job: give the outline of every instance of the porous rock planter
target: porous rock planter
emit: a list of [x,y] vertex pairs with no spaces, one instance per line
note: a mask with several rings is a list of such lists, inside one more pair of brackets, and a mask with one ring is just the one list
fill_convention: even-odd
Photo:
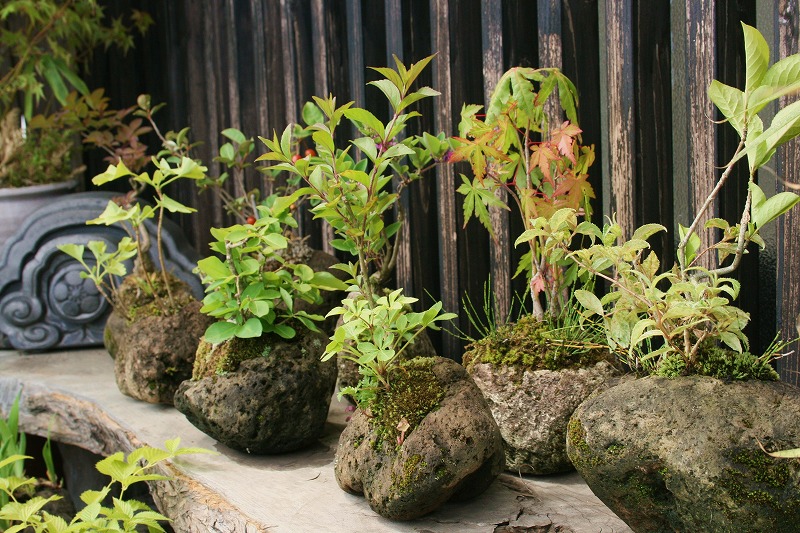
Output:
[[543,475],[574,470],[566,451],[567,426],[573,411],[594,392],[609,387],[619,379],[621,372],[612,364],[613,358],[606,352],[588,352],[584,360],[573,361],[569,367],[552,369],[538,367],[556,364],[545,361],[557,358],[557,348],[548,345],[529,332],[533,317],[524,317],[516,324],[504,326],[495,335],[474,343],[464,356],[465,366],[485,398],[503,437],[507,470],[517,473]]
[[199,346],[192,380],[184,382],[175,395],[175,406],[194,425],[209,436],[234,449],[256,454],[272,454],[297,450],[313,444],[323,432],[336,380],[336,366],[333,361],[323,362],[319,360],[327,340],[323,333],[299,331],[295,339],[285,340],[271,334],[255,339],[233,339],[219,345],[211,345],[203,340]]
[[776,459],[759,450],[758,441],[771,450],[797,447],[800,442],[800,389],[786,383],[760,381],[728,382],[708,377],[693,376],[679,378],[649,377],[624,383],[590,398],[575,411],[569,426],[568,451],[571,459],[594,493],[636,532],[702,531],[707,532],[796,532],[800,523],[800,465],[796,460]]
[[[357,411],[340,437],[335,459],[335,476],[341,488],[355,494],[363,494],[374,511],[387,518],[398,520],[410,520],[432,511],[447,501],[467,499],[481,494],[503,470],[502,439],[485,401],[463,368],[452,360],[437,357],[413,359],[395,367],[390,374],[391,393],[381,392],[372,412]],[[409,423],[410,429],[401,431],[403,419]]]
[[[115,378],[121,393],[151,403],[173,404],[173,397],[180,384],[191,377],[195,354],[201,336],[213,320],[199,312],[202,304],[194,298],[188,286],[177,282],[173,289],[173,297],[177,303],[177,310],[169,314],[163,314],[152,305],[139,307],[130,319],[117,308],[110,314],[104,331],[104,344],[115,362]],[[129,276],[123,284],[131,288],[135,286],[134,276]]]

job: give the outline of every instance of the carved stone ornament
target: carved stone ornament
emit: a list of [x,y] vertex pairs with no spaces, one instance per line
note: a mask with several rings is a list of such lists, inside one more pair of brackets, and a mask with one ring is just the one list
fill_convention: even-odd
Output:
[[[81,278],[82,265],[56,248],[61,243],[87,244],[91,240],[105,240],[112,251],[126,234],[122,226],[86,225],[86,220],[96,218],[115,194],[106,192],[87,192],[65,196],[31,213],[0,249],[0,347],[35,351],[56,348],[102,345],[104,326],[111,308],[90,280]],[[188,245],[179,226],[165,219],[162,236],[167,268],[190,285],[196,297],[203,297],[202,285],[192,272],[199,255]],[[146,226],[151,235],[155,235],[155,224],[147,222]],[[88,263],[94,259],[87,249],[85,259]],[[157,265],[154,248],[151,253]]]

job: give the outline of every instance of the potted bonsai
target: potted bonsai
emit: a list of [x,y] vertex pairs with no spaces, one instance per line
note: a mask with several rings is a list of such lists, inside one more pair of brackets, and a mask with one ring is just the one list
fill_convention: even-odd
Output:
[[[395,202],[392,206],[396,220],[385,220],[384,237],[376,240],[370,253],[371,267],[369,277],[370,286],[375,293],[387,291],[392,281],[400,243],[396,237],[402,230],[406,214],[401,203]],[[412,141],[414,153],[409,155],[412,165],[393,159],[389,160],[388,165],[397,178],[394,193],[399,197],[410,184],[419,179],[424,172],[443,159],[449,146],[442,134],[437,137],[425,134]],[[292,153],[291,162],[302,167],[308,162],[318,162],[319,158],[314,148],[302,149],[309,141],[313,141],[314,126],[326,122],[325,114],[313,100],[304,104],[301,117],[306,127],[296,124],[287,129]],[[338,370],[337,387],[341,390],[349,390],[361,380],[358,363],[343,352],[336,359]],[[403,353],[402,357],[407,358],[436,355],[435,350],[427,333],[423,330]],[[296,171],[288,172],[278,166],[259,169],[273,179],[282,174],[286,175],[286,189],[296,190],[301,186],[302,178]],[[373,136],[376,124],[368,119],[361,120],[347,116],[354,129],[366,136]],[[327,268],[334,266],[338,261],[334,257],[315,252],[314,263]],[[331,334],[342,325],[342,316],[332,315],[325,319],[324,328]],[[336,249],[356,255],[354,249],[342,239],[334,239],[330,244]],[[358,294],[357,285],[353,287],[347,298],[356,298]],[[332,269],[343,279],[349,275],[344,270]],[[353,402],[352,397],[345,393],[344,397]],[[308,198],[301,198],[297,204],[304,202]],[[281,143],[287,142],[282,135]]]
[[145,13],[132,9],[128,25],[121,20],[111,20],[104,15],[103,7],[92,1],[80,0],[71,2],[41,1],[33,5],[25,0],[11,0],[4,3],[0,16],[0,42],[4,42],[4,53],[0,61],[0,200],[0,244],[8,238],[16,224],[43,203],[78,186],[77,176],[84,170],[78,161],[76,146],[79,136],[87,131],[83,126],[52,128],[46,126],[53,114],[68,101],[70,88],[86,96],[89,92],[78,72],[79,65],[86,62],[93,49],[99,46],[115,46],[125,51],[133,46],[132,27],[144,33],[153,20]]
[[[348,273],[354,294],[331,312],[343,319],[323,352],[324,361],[341,354],[358,363],[362,377],[356,385],[339,391],[353,397],[359,406],[339,440],[335,461],[335,476],[342,490],[364,495],[375,512],[392,519],[411,519],[431,511],[449,499],[471,497],[483,492],[502,469],[503,459],[499,432],[483,399],[463,369],[452,360],[437,357],[412,359],[401,363],[400,358],[423,330],[455,316],[441,311],[441,302],[419,313],[407,308],[417,300],[403,295],[402,288],[384,293],[371,281],[384,264],[386,244],[400,230],[400,223],[389,224],[386,216],[399,197],[388,190],[392,168],[402,168],[405,156],[417,170],[434,157],[442,157],[448,148],[442,137],[398,137],[415,113],[406,110],[413,102],[439,93],[427,87],[412,91],[410,87],[430,60],[431,56],[407,67],[396,59],[396,68],[375,68],[384,78],[371,83],[385,94],[393,110],[387,123],[380,121],[374,114],[349,103],[337,107],[335,98],[314,98],[324,118],[312,127],[317,157],[292,160],[289,126],[280,138],[262,139],[270,151],[259,159],[278,162],[271,168],[290,172],[300,177],[306,185],[297,192],[308,195],[314,215],[329,222],[340,238],[333,245],[356,256],[356,262],[338,266]],[[335,135],[343,117],[355,122],[361,135],[345,149],[336,148]],[[420,174],[405,167],[400,179],[416,179]],[[360,152],[360,161],[351,155],[351,150]]]
[[328,271],[314,272],[309,266],[292,260],[291,240],[285,235],[287,228],[297,227],[290,208],[300,194],[287,197],[270,197],[265,205],[257,206],[259,217],[252,223],[211,230],[217,240],[210,245],[215,254],[198,262],[198,268],[207,291],[201,311],[218,320],[207,328],[198,348],[192,378],[183,383],[175,395],[175,405],[195,426],[227,446],[249,453],[264,454],[288,452],[310,445],[322,434],[336,380],[336,364],[320,361],[327,337],[314,324],[323,317],[298,308],[300,300],[316,304],[321,302],[320,290],[344,290],[347,286]]
[[[148,402],[172,404],[174,393],[180,383],[191,376],[192,366],[199,339],[210,320],[199,312],[201,305],[194,297],[188,285],[169,272],[166,264],[162,234],[166,211],[189,213],[195,211],[165,194],[166,187],[178,180],[200,180],[207,169],[188,157],[173,157],[152,160],[157,170],[135,174],[121,162],[93,178],[92,182],[98,185],[129,177],[134,189],[128,194],[110,201],[103,213],[87,224],[122,225],[130,235],[121,239],[115,249],[109,249],[109,243],[102,241],[59,245],[60,249],[80,262],[86,270],[80,275],[92,280],[113,309],[106,324],[104,342],[115,362],[115,377],[122,393]],[[155,194],[155,206],[137,202],[137,195],[150,186]],[[119,282],[128,272],[127,262],[136,258],[132,272]]]
[[[749,242],[765,245],[758,231],[800,202],[795,193],[783,192],[767,198],[755,181],[755,172],[769,161],[776,148],[800,133],[800,101],[781,108],[767,127],[758,115],[770,101],[800,89],[796,73],[800,55],[794,55],[769,66],[769,47],[757,29],[743,24],[746,54],[745,85],[742,90],[713,81],[707,94],[742,140],[689,228],[681,227],[675,267],[662,272],[663,261],[648,250],[647,237],[667,228],[651,224],[638,228],[628,240],[621,239],[621,228],[613,220],[603,228],[584,227],[597,244],[571,254],[581,268],[609,281],[611,291],[601,298],[587,292],[577,293],[587,315],[599,315],[604,322],[608,344],[646,377],[622,384],[585,401],[575,412],[569,424],[568,451],[571,459],[597,496],[636,531],[793,531],[800,519],[797,492],[800,487],[800,468],[762,453],[759,444],[773,450],[795,446],[800,429],[800,395],[797,388],[779,381],[769,362],[779,356],[782,343],[776,342],[761,356],[750,355],[744,329],[750,317],[730,303],[738,294],[740,283],[726,276],[739,264]],[[702,245],[699,236],[701,215],[712,204],[738,161],[747,162],[750,177],[740,220],[735,225],[716,218],[705,223],[705,228],[717,230],[719,237],[709,248]],[[702,257],[715,253],[719,266],[703,266]]]
[[[526,273],[532,311],[512,323],[489,327],[482,339],[473,340],[463,357],[465,366],[485,396],[503,435],[507,470],[522,473],[545,474],[572,470],[565,444],[567,424],[573,411],[584,399],[619,373],[596,328],[582,327],[571,291],[581,281],[576,263],[565,253],[578,233],[579,218],[590,218],[593,193],[587,173],[594,159],[593,146],[581,146],[581,130],[577,121],[577,94],[574,85],[557,68],[511,68],[500,79],[488,103],[485,115],[480,115],[481,105],[465,105],[461,111],[460,137],[454,139],[456,146],[452,160],[469,160],[474,176],[470,181],[464,174],[458,191],[464,195],[465,224],[474,216],[494,235],[489,208],[509,210],[512,201],[525,229],[514,244],[527,246],[515,275]],[[545,110],[556,96],[566,120],[558,124],[550,124]]]

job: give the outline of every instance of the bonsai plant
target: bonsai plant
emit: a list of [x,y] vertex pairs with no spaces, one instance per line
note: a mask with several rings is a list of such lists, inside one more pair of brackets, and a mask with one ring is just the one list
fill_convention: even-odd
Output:
[[[772,449],[791,447],[800,431],[800,418],[787,413],[800,413],[800,396],[796,388],[780,382],[769,361],[779,356],[782,343],[774,342],[761,357],[750,354],[744,328],[750,317],[730,303],[738,295],[740,282],[726,276],[737,268],[750,242],[765,245],[758,232],[800,201],[796,194],[784,191],[768,199],[755,181],[756,172],[771,160],[776,148],[800,133],[800,102],[780,108],[767,128],[759,115],[767,104],[800,88],[796,74],[800,55],[793,55],[769,66],[769,47],[757,29],[743,24],[746,58],[745,85],[742,90],[713,81],[707,93],[727,123],[737,131],[741,142],[689,227],[681,226],[675,266],[662,272],[663,261],[648,250],[647,237],[667,229],[654,223],[637,228],[629,239],[621,239],[622,230],[613,219],[602,229],[588,224],[580,229],[597,244],[570,254],[582,269],[607,280],[612,290],[601,299],[589,292],[576,293],[587,315],[599,315],[603,321],[609,346],[646,377],[619,385],[584,402],[569,422],[568,453],[594,492],[636,531],[765,531],[792,531],[800,518],[796,495],[800,482],[800,469],[762,453],[759,442]],[[699,237],[701,216],[714,202],[738,161],[748,164],[749,181],[740,219],[734,224],[712,218],[704,226],[720,235],[712,245],[704,248]],[[703,266],[700,259],[716,253],[718,266]],[[774,417],[776,407],[785,415]]]
[[96,46],[114,46],[126,51],[133,46],[133,27],[143,34],[153,21],[146,13],[132,9],[127,23],[121,19],[113,20],[105,16],[103,7],[90,0],[73,0],[66,2],[42,0],[33,3],[26,0],[8,0],[0,13],[0,38],[4,52],[0,62],[0,183],[3,217],[0,221],[0,240],[5,241],[17,223],[46,201],[77,187],[76,177],[84,170],[78,162],[76,146],[79,135],[87,131],[80,125],[56,128],[43,127],[42,119],[50,116],[69,100],[70,88],[86,96],[90,92],[78,72],[79,66],[86,63]]
[[[178,180],[200,180],[207,169],[189,157],[152,159],[157,170],[135,174],[121,162],[93,178],[92,182],[98,185],[129,177],[134,188],[130,193],[109,202],[104,212],[86,223],[111,225],[120,224],[128,233],[112,251],[104,240],[60,245],[60,249],[80,262],[86,270],[81,275],[92,280],[114,309],[106,325],[104,342],[115,361],[115,373],[118,386],[123,393],[150,402],[171,404],[174,393],[180,383],[191,376],[192,363],[199,338],[209,323],[208,319],[199,313],[200,303],[194,298],[188,285],[170,273],[165,259],[162,229],[165,223],[165,212],[191,213],[195,210],[180,203],[165,193],[166,187]],[[155,206],[139,203],[136,196],[149,186],[154,190]],[[120,279],[128,273],[127,261],[135,258],[133,270],[121,283]]]
[[[568,419],[579,403],[617,374],[611,355],[591,328],[581,327],[571,290],[581,281],[576,263],[564,251],[572,245],[581,218],[589,219],[594,192],[588,181],[588,170],[594,159],[593,146],[581,146],[581,130],[577,121],[577,92],[573,84],[557,68],[511,68],[498,81],[483,116],[479,105],[464,105],[453,160],[468,160],[474,177],[461,176],[465,224],[475,216],[496,240],[488,208],[509,210],[512,203],[525,229],[514,244],[527,246],[515,275],[527,274],[532,312],[516,322],[487,328],[484,338],[473,340],[463,357],[465,366],[485,396],[503,435],[507,469],[522,473],[546,474],[573,469],[566,452],[565,441]],[[550,125],[546,108],[554,105],[556,97],[566,121]]]
[[[333,246],[356,255],[356,262],[338,266],[349,275],[354,294],[330,313],[344,318],[323,352],[324,361],[342,353],[359,364],[362,377],[357,384],[340,392],[356,399],[358,408],[339,440],[334,469],[338,484],[347,492],[364,493],[375,512],[392,519],[410,519],[431,511],[448,499],[475,496],[486,488],[503,467],[499,433],[484,402],[462,368],[447,358],[422,358],[399,363],[401,357],[422,330],[455,316],[441,311],[441,302],[416,314],[407,308],[417,300],[403,295],[402,288],[384,293],[375,283],[392,259],[390,242],[401,228],[400,220],[390,224],[387,215],[398,200],[398,193],[388,190],[395,171],[402,186],[420,176],[419,171],[433,159],[444,157],[449,144],[431,135],[400,137],[408,121],[418,114],[407,107],[423,98],[439,94],[426,86],[415,91],[410,88],[432,57],[407,67],[395,58],[397,68],[375,68],[382,78],[371,83],[388,98],[392,111],[386,124],[369,111],[348,103],[337,107],[335,98],[314,98],[323,115],[319,123],[312,125],[315,157],[293,159],[290,125],[279,138],[261,139],[270,151],[258,159],[277,162],[270,168],[298,175],[305,186],[297,192],[308,196],[314,215],[330,223],[338,237]],[[343,149],[336,147],[336,132],[344,117],[352,121],[361,135]],[[407,156],[412,169],[404,161]]]
[[336,365],[320,361],[326,337],[314,324],[323,318],[300,308],[299,302],[321,303],[320,290],[344,290],[347,286],[328,271],[315,272],[308,266],[294,260],[287,230],[297,226],[290,208],[300,195],[286,197],[269,197],[265,205],[256,206],[260,217],[253,223],[211,230],[217,240],[210,245],[216,254],[199,261],[198,268],[207,292],[201,311],[218,320],[207,328],[198,348],[191,380],[183,383],[175,395],[175,406],[197,427],[224,444],[247,453],[267,454],[293,451],[312,444],[323,432],[336,379]]

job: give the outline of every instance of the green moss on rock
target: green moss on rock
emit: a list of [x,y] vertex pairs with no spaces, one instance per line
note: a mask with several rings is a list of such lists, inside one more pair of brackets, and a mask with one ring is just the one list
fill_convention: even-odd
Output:
[[514,365],[521,366],[534,370],[556,370],[589,366],[603,360],[613,360],[607,349],[600,348],[592,342],[567,342],[560,338],[559,329],[560,325],[537,320],[534,316],[525,316],[515,323],[502,326],[486,337],[469,345],[463,359],[464,365],[468,368],[477,363],[487,363],[497,366],[507,366]]
[[779,376],[766,359],[757,357],[749,352],[739,353],[729,349],[715,346],[707,343],[699,350],[697,364],[689,368],[684,358],[679,354],[674,354],[663,358],[654,374],[670,378],[692,374],[711,377],[728,381],[747,380],[778,381]]
[[378,424],[378,439],[374,445],[380,446],[382,441],[396,442],[401,433],[397,426],[404,418],[410,427],[404,433],[404,439],[422,422],[426,415],[437,408],[444,397],[445,391],[432,370],[435,358],[416,358],[402,363],[391,370],[388,376],[390,387],[379,391],[370,409],[373,417],[373,423]]
[[192,379],[197,380],[236,371],[243,361],[255,358],[268,356],[272,347],[261,338],[243,339],[234,337],[228,341],[217,345],[210,344],[203,339],[198,346],[193,369]]
[[[573,416],[568,423],[567,432],[567,439],[570,450],[569,456],[571,461],[579,471],[583,471],[584,468],[593,469],[605,463],[602,457],[594,453],[586,441],[586,432],[581,422]],[[618,451],[613,451],[612,453],[616,455]]]
[[740,449],[730,450],[726,455],[733,466],[724,470],[719,482],[729,493],[737,507],[765,507],[771,509],[775,517],[774,524],[782,532],[781,524],[792,523],[796,524],[800,516],[800,496],[796,482],[798,465],[797,461],[773,458],[758,449]]
[[194,297],[185,282],[172,274],[167,275],[170,290],[172,294],[174,305],[164,308],[169,301],[167,288],[160,272],[149,273],[142,275],[135,272],[125,278],[119,288],[115,305],[130,323],[152,316],[159,316],[176,313],[194,301]]
[[403,471],[401,476],[392,475],[392,482],[401,494],[407,492],[415,483],[419,483],[426,474],[428,469],[428,465],[419,454],[413,454],[405,462],[403,466]]

